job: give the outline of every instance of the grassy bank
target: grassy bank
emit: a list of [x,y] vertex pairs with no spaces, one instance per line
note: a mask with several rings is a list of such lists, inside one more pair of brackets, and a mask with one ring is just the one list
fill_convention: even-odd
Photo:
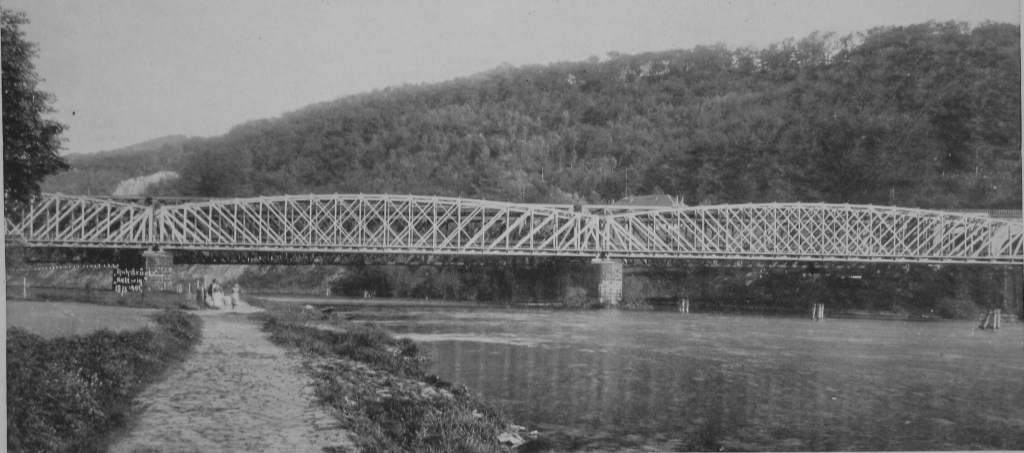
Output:
[[414,452],[493,452],[508,451],[512,445],[522,442],[515,427],[497,410],[481,401],[463,386],[449,384],[424,372],[426,360],[411,340],[394,338],[384,331],[375,327],[355,324],[317,311],[263,302],[267,312],[258,315],[273,342],[302,352],[309,359],[309,370],[315,381],[317,395],[354,434],[360,451],[371,452],[409,451]]
[[197,316],[178,311],[165,311],[154,315],[155,327],[120,333],[104,330],[89,335],[56,338],[48,340],[14,327],[7,332],[7,431],[9,451],[84,452],[105,450],[110,434],[128,424],[132,399],[148,384],[157,379],[172,364],[181,361],[200,338],[200,321]]
[[22,301],[8,300],[6,306],[6,324],[8,328],[17,327],[33,334],[39,335],[47,339],[77,335],[87,335],[106,329],[116,332],[128,332],[156,326],[153,317],[159,310],[141,308],[104,306],[92,304],[42,301]]
[[100,305],[166,309],[198,309],[197,303],[185,294],[179,294],[171,292],[136,292],[121,294],[111,291],[109,287],[101,289],[70,287],[32,287],[23,293],[21,286],[7,285],[7,294],[9,299],[20,300],[65,302],[77,302]]

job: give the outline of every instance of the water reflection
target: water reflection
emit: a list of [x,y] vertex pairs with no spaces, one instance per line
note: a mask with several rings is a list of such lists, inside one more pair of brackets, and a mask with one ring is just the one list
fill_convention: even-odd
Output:
[[995,335],[975,331],[966,323],[914,323],[859,321],[813,322],[795,319],[608,312],[527,312],[507,310],[410,311],[396,312],[369,310],[357,315],[417,339],[435,359],[434,372],[447,379],[465,384],[507,409],[514,418],[555,436],[563,449],[608,450],[644,447],[679,450],[847,450],[1024,448],[1024,343],[1024,329],[1018,324]]

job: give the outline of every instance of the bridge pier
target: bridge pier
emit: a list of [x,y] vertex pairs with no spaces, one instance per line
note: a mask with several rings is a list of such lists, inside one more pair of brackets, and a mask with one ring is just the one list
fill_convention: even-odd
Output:
[[590,278],[587,287],[588,295],[595,298],[601,305],[610,306],[618,306],[622,299],[623,277],[623,264],[620,260],[595,258],[588,266]]
[[173,272],[173,254],[166,251],[158,251],[148,250],[142,253],[144,264],[144,290],[149,291],[170,291],[174,290]]
[[1005,268],[996,279],[1001,285],[996,297],[1000,299],[999,309],[1009,314],[1017,311],[1018,318],[1024,320],[1024,272],[1020,267]]
[[1018,313],[1019,319],[1024,320],[1024,272],[1019,268],[1015,268],[1010,271],[1009,277],[1012,283],[1012,296],[1019,305],[1019,311]]

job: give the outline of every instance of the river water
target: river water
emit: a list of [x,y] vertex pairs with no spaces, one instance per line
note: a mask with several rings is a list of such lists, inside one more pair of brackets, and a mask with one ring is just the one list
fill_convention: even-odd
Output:
[[432,373],[480,392],[486,400],[505,409],[514,420],[544,434],[558,450],[893,450],[1024,449],[1024,325],[1006,322],[1000,332],[979,331],[971,322],[918,322],[851,320],[812,321],[808,319],[662,312],[570,311],[487,308],[461,305],[443,306],[362,305],[350,302],[338,307],[356,322],[371,322],[416,341],[433,357]]

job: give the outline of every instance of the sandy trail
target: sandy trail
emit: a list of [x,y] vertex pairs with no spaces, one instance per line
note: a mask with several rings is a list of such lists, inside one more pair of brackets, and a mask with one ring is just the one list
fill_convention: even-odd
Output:
[[300,357],[272,344],[252,321],[247,320],[243,313],[259,310],[243,304],[236,312],[203,311],[203,338],[194,353],[163,380],[144,391],[135,401],[144,409],[132,429],[111,448],[112,452],[320,452],[325,447],[342,447],[338,451],[356,451],[346,432],[315,401],[311,379],[302,372]]

